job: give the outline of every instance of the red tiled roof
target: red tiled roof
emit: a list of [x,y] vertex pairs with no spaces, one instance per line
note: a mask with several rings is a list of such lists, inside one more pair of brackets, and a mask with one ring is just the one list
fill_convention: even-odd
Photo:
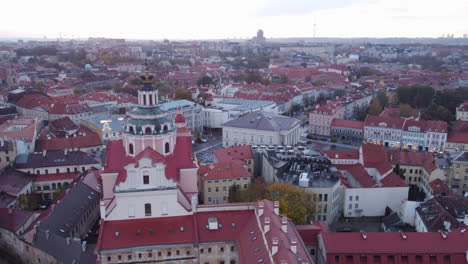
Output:
[[33,211],[25,211],[17,209],[5,208],[0,208],[0,215],[3,217],[0,217],[0,227],[16,233],[27,221],[35,212]]
[[29,109],[33,109],[39,106],[41,106],[45,108],[45,109],[49,109],[51,104],[53,104],[54,100],[47,96],[42,94],[24,94],[16,103],[16,105],[23,108]]
[[382,179],[381,178],[380,182],[383,186],[384,187],[408,187],[408,185],[400,176],[393,172],[390,173]]
[[365,240],[360,232],[341,233],[323,232],[323,238],[327,254],[342,254],[346,253],[373,254],[418,254],[424,253],[428,254],[451,253],[465,253],[468,248],[468,237],[465,233],[459,232],[452,232],[448,233],[447,238],[443,238],[439,232],[413,232],[405,234],[406,238],[403,238],[402,234],[394,232],[367,232]]
[[433,191],[433,193],[437,195],[448,196],[454,195],[451,189],[440,179],[436,179],[429,183],[429,184],[431,188]]
[[212,164],[201,165],[198,172],[202,180],[228,179],[231,179],[247,177],[252,177],[251,173],[248,172],[244,167],[242,161],[236,160],[232,160],[225,162],[220,162]]
[[44,150],[54,150],[75,149],[92,147],[101,146],[102,142],[98,134],[95,133],[87,128],[82,126],[74,135],[76,136],[48,139],[43,136],[36,142],[36,151],[40,152]]
[[447,142],[451,143],[455,143],[468,144],[468,132],[458,132],[454,131],[454,132],[449,133],[447,138]]
[[383,146],[372,144],[361,144],[363,159],[363,166],[366,168],[374,168],[378,170],[381,175],[382,175],[391,170],[392,170],[392,166],[388,163],[386,154],[384,149]]
[[71,115],[79,114],[83,113],[87,113],[92,111],[90,107],[86,104],[78,104],[54,103],[56,104],[51,104],[51,107],[49,111],[50,114]]
[[140,153],[135,158],[128,156],[126,156],[123,144],[123,140],[110,141],[107,145],[106,154],[106,161],[105,172],[120,172],[119,176],[117,179],[116,184],[123,182],[127,176],[123,167],[131,163],[139,163],[140,158],[147,157],[154,161],[158,161],[162,162],[166,165],[165,170],[165,175],[168,177],[178,181],[179,177],[180,169],[187,168],[196,168],[197,166],[192,159],[192,149],[191,136],[178,136],[176,140],[176,146],[172,155],[164,156],[149,147]]
[[348,171],[352,176],[359,184],[362,188],[371,188],[375,186],[376,184],[374,181],[368,174],[364,168],[361,164],[345,165],[341,165],[335,164],[337,165],[332,165],[339,170],[341,170]]
[[421,166],[425,168],[428,173],[430,173],[436,169],[434,157],[432,153],[424,152],[414,152],[408,151],[392,150],[388,150],[387,153],[388,161],[393,164],[407,165],[412,166]]
[[331,125],[333,127],[340,127],[356,129],[363,130],[364,126],[364,122],[360,121],[349,120],[339,119],[333,119]]
[[378,127],[382,127],[379,125],[382,123],[386,124],[385,128],[398,129],[402,129],[404,123],[404,119],[400,118],[396,118],[388,117],[377,116],[367,115],[366,119],[364,123],[364,126]]
[[321,150],[320,152],[324,154],[329,159],[346,159],[359,160],[359,151],[355,150]]
[[64,173],[46,174],[42,174],[37,176],[35,180],[35,182],[51,181],[62,180],[71,180],[75,179],[78,175],[78,173],[76,172],[72,172],[68,173]]
[[[27,142],[31,142],[35,140],[36,134],[35,136],[36,130],[36,125],[39,120],[40,119],[36,117],[32,117],[20,116],[13,119],[7,121],[0,125],[0,137],[5,137],[11,139],[23,139]],[[25,128],[18,130],[15,129],[11,130],[12,127],[16,127],[18,126],[25,126]]]
[[222,161],[224,162],[232,159],[237,160],[242,160],[253,159],[253,154],[250,146],[248,145],[243,145],[241,146],[233,146],[222,148],[221,149],[213,150],[213,152],[215,156],[218,161]]

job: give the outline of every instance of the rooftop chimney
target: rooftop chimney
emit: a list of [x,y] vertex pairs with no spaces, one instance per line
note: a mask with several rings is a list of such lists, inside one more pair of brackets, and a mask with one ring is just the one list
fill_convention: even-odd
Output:
[[288,221],[286,217],[282,217],[281,220],[281,228],[283,232],[287,233],[287,225]]
[[446,231],[449,232],[451,232],[451,222],[449,221],[444,221],[443,223]]
[[292,252],[296,254],[297,252],[297,240],[296,238],[292,238],[291,241],[291,248],[290,248]]
[[272,240],[272,247],[271,252],[272,250],[271,255],[274,256],[278,251],[278,246],[279,242],[278,238],[274,237]]
[[50,235],[50,230],[46,229],[48,230],[45,231],[46,239],[49,239]]
[[66,244],[69,245],[70,245],[70,241],[71,241],[70,237],[67,237],[66,240]]
[[47,152],[47,150],[43,150],[42,153],[43,157],[45,157]]
[[264,222],[264,233],[267,233],[270,229],[270,219],[269,217],[265,217]]
[[83,241],[81,245],[82,252],[86,252],[87,242],[88,241]]
[[279,215],[279,201],[274,201],[274,213],[277,215]]
[[218,228],[218,224],[217,217],[209,217],[208,220],[208,226],[209,230],[217,230]]
[[264,212],[264,204],[261,200],[259,203],[258,216],[262,216]]

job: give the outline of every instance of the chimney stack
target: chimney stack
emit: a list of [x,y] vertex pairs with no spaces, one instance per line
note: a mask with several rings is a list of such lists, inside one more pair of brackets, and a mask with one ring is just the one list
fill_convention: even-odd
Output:
[[264,233],[267,233],[270,229],[270,219],[269,217],[265,217],[264,222]]
[[292,238],[291,241],[291,248],[290,248],[292,252],[296,254],[297,252],[297,240],[296,238]]
[[278,251],[278,246],[279,242],[278,238],[274,237],[272,240],[272,247],[271,252],[272,250],[271,255],[274,256]]
[[46,229],[48,230],[45,231],[46,239],[49,239],[50,235],[50,230]]
[[279,215],[279,201],[274,201],[274,213],[277,215]]
[[282,217],[281,220],[281,228],[283,232],[287,233],[287,225],[288,221],[286,217]]
[[83,241],[81,245],[81,248],[83,253],[86,252],[87,242],[88,241]]
[[47,150],[43,150],[42,153],[43,157],[46,157]]
[[264,204],[261,200],[259,203],[258,216],[262,216],[264,212]]
[[70,245],[71,240],[70,237],[67,237],[66,240],[66,244],[69,245]]

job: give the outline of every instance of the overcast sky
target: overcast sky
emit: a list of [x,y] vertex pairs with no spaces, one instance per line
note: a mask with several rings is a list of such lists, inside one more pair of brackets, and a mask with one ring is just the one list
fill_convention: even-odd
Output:
[[258,29],[263,29],[266,37],[312,37],[314,33],[314,21],[316,25],[316,37],[438,37],[448,33],[457,35],[468,34],[468,0],[319,0],[150,0],[3,0],[1,4],[2,13],[0,17],[0,37],[8,38],[25,37],[41,38],[45,36],[49,38],[57,38],[61,32],[63,37],[111,37],[141,39],[210,39],[252,37]]

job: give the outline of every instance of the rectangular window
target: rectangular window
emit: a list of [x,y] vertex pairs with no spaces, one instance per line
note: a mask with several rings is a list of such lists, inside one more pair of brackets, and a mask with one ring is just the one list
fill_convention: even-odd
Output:
[[144,175],[143,178],[143,184],[147,185],[148,183],[149,185],[149,175]]
[[328,199],[328,194],[324,194],[324,201],[326,202]]
[[351,196],[349,196],[349,201],[353,201],[353,197]]
[[150,203],[146,203],[145,206],[145,216],[151,216],[152,212],[151,211],[151,205]]
[[349,204],[348,208],[351,209],[352,209],[352,204]]

